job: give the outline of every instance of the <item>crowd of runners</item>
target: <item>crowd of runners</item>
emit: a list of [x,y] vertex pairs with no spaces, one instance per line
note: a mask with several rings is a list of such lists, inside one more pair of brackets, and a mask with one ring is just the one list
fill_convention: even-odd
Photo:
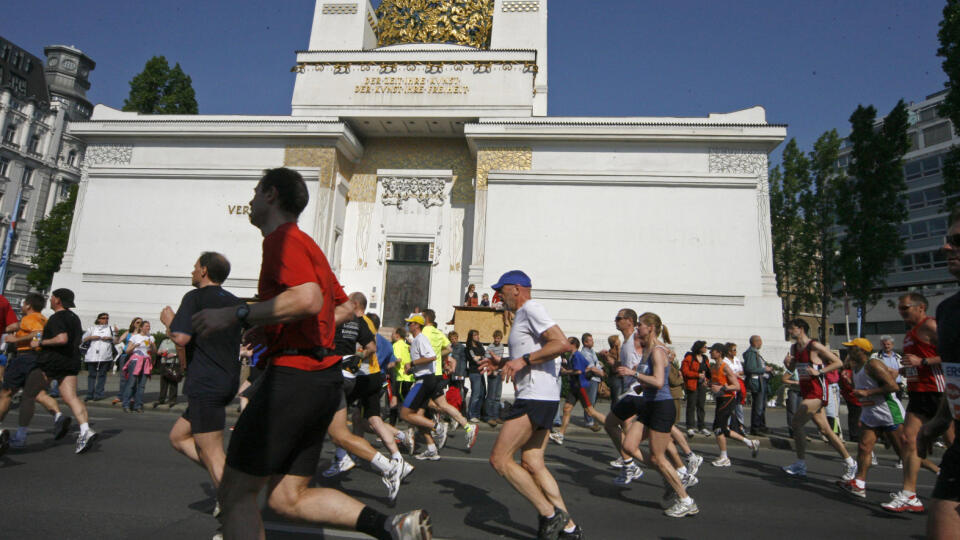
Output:
[[[283,168],[267,170],[254,190],[249,219],[265,238],[257,302],[245,302],[222,288],[231,264],[220,253],[204,252],[194,264],[191,290],[176,309],[165,307],[159,319],[189,367],[183,392],[189,404],[168,435],[173,448],[206,469],[217,491],[218,538],[264,539],[258,496],[266,490],[266,506],[285,518],[352,529],[380,539],[419,539],[432,537],[431,516],[422,508],[387,516],[337,489],[311,486],[327,435],[336,448],[334,461],[321,475],[330,478],[352,470],[360,459],[381,475],[388,499],[393,502],[416,464],[440,459],[442,448],[460,432],[465,450],[474,448],[479,428],[472,406],[448,402],[448,384],[465,390],[457,363],[470,358],[480,375],[494,375],[515,388],[515,400],[503,414],[489,463],[536,510],[539,539],[585,538],[544,459],[549,440],[559,443],[577,403],[609,438],[613,482],[626,486],[650,470],[662,477],[664,515],[676,519],[700,512],[691,492],[704,459],[691,450],[686,433],[677,426],[678,402],[668,383],[675,368],[668,327],[657,314],[623,307],[612,320],[622,339],[614,366],[621,385],[608,415],[598,411],[586,389],[593,372],[578,350],[580,340],[567,336],[532,294],[532,278],[519,269],[505,273],[492,287],[513,319],[505,350],[497,340],[497,353],[475,355],[473,331],[464,346],[438,329],[434,310],[413,313],[387,340],[363,293],[346,294],[319,247],[295,223],[309,200],[306,185],[298,172]],[[794,343],[783,363],[794,374],[802,398],[790,425],[798,460],[782,468],[786,476],[806,476],[804,425],[812,421],[843,460],[837,488],[862,498],[876,441],[889,441],[903,461],[903,486],[882,508],[892,512],[928,512],[928,538],[954,538],[960,530],[960,448],[955,440],[960,401],[960,342],[960,294],[940,303],[935,318],[926,315],[927,300],[916,292],[902,295],[898,308],[909,326],[901,366],[894,369],[873,356],[873,344],[861,337],[845,344],[844,360],[809,336],[804,320],[789,321],[787,330]],[[81,453],[95,440],[76,390],[81,334],[71,290],[57,289],[49,301],[55,315],[42,321],[43,297],[26,297],[21,321],[0,303],[0,321],[6,326],[8,346],[20,349],[5,371],[0,399],[0,422],[7,413],[11,395],[22,388],[20,427],[14,434],[0,428],[0,452],[23,443],[36,401],[53,414],[57,439],[67,434],[71,421],[44,390],[54,379],[80,425],[76,448]],[[710,361],[696,376],[707,382],[716,404],[712,431],[720,454],[712,466],[731,467],[726,445],[731,438],[758,455],[761,441],[749,437],[734,411],[743,387],[729,358],[730,344],[705,345]],[[848,369],[848,389],[859,405],[860,441],[855,459],[830,427],[825,411],[830,391],[827,374]],[[950,272],[960,279],[960,216],[953,216],[945,247]],[[938,472],[937,484],[926,507],[917,496],[917,473],[922,466]],[[224,452],[225,408],[240,394],[243,408]],[[942,435],[950,445],[939,466],[927,459],[932,442]],[[898,400],[896,378],[907,377],[907,407]],[[249,359],[250,375],[241,385],[239,356]],[[562,431],[551,433],[560,410],[563,414]],[[373,447],[364,433],[374,433],[383,450]]]

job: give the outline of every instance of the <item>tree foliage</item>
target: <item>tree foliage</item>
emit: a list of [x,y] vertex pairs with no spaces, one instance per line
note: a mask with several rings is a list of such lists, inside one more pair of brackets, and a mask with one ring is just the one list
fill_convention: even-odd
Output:
[[809,163],[793,138],[784,147],[781,165],[772,170],[769,179],[774,270],[777,278],[778,291],[783,303],[783,317],[785,321],[791,320],[807,307],[805,296],[802,291],[809,282],[809,276],[804,265],[800,239],[805,231],[799,203],[800,193],[809,180],[808,168]]
[[859,106],[850,117],[852,129],[849,139],[852,146],[848,177],[842,182],[837,182],[837,197],[838,223],[846,229],[840,241],[840,270],[847,293],[855,300],[865,319],[868,308],[879,300],[891,266],[903,253],[904,242],[900,235],[900,226],[908,215],[903,195],[906,189],[903,168],[903,156],[911,146],[907,135],[908,117],[905,104],[901,99],[876,130],[876,108]]
[[[938,114],[951,120],[955,133],[960,134],[960,0],[947,0],[938,34],[940,45],[936,54],[943,58],[942,67],[947,77],[946,87],[948,91],[938,110]],[[943,189],[945,196],[945,209],[950,212],[960,199],[960,148],[954,146],[944,159],[943,174]]]
[[59,271],[63,255],[67,246],[77,197],[77,185],[72,185],[67,200],[55,204],[48,215],[35,223],[34,233],[37,243],[37,252],[30,260],[35,267],[28,272],[27,281],[35,289],[45,291],[50,287],[54,274]]
[[198,107],[191,78],[185,74],[178,63],[171,69],[165,56],[155,56],[146,62],[144,69],[130,81],[130,93],[123,106],[123,111],[133,111],[145,114],[198,114]]

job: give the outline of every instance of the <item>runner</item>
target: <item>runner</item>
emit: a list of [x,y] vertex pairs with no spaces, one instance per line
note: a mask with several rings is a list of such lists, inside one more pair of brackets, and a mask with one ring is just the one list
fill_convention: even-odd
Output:
[[77,378],[82,362],[79,347],[83,332],[79,317],[69,309],[75,307],[74,294],[70,289],[61,288],[51,292],[50,307],[55,313],[48,319],[43,331],[42,340],[40,334],[35,335],[31,342],[31,348],[43,348],[37,359],[36,367],[27,375],[21,406],[21,426],[29,425],[34,409],[34,402],[40,391],[45,390],[51,381],[57,381],[60,393],[64,401],[71,409],[80,425],[80,433],[77,439],[75,453],[79,454],[89,449],[97,434],[89,427],[87,410],[84,403],[77,395]]
[[[391,424],[395,425],[399,415],[399,405],[404,399],[414,382],[414,377],[406,371],[406,366],[410,361],[410,347],[406,340],[408,333],[404,327],[399,327],[394,330],[391,338],[394,355],[398,361],[393,366],[392,381],[394,386],[393,397],[391,401]],[[414,442],[412,436],[404,440],[409,449],[412,454]],[[412,435],[413,431],[411,427],[407,432]]]
[[249,405],[239,419],[228,446],[226,464],[218,496],[224,510],[220,516],[225,539],[263,539],[265,534],[258,502],[258,493],[267,488],[266,505],[287,519],[323,523],[354,529],[379,539],[428,539],[432,536],[429,515],[423,510],[388,516],[333,488],[308,487],[317,469],[324,436],[343,397],[339,357],[333,354],[335,324],[352,318],[355,308],[343,291],[320,248],[295,223],[308,202],[307,186],[298,172],[285,168],[267,170],[255,188],[250,205],[250,222],[263,233],[263,259],[258,287],[259,304],[204,310],[193,316],[194,334],[200,337],[237,325],[263,325],[268,347],[260,362],[270,362],[257,390],[251,397]]
[[[472,448],[475,443],[478,432],[478,426],[469,422],[467,418],[455,407],[446,402],[445,393],[448,381],[445,377],[444,357],[448,356],[452,351],[451,344],[447,336],[437,328],[435,323],[436,315],[433,309],[425,309],[422,314],[425,321],[422,331],[429,341],[435,353],[434,374],[437,378],[437,395],[431,398],[433,408],[451,418],[456,424],[464,429],[465,444],[468,450]],[[437,439],[437,446],[442,449],[446,443],[448,428],[438,415],[437,429],[433,436]]]
[[898,454],[900,450],[899,441],[899,432],[904,421],[905,411],[896,394],[899,388],[894,378],[880,359],[868,357],[873,351],[872,343],[864,338],[857,338],[843,344],[847,349],[846,362],[853,371],[854,394],[861,404],[859,420],[861,426],[858,447],[858,469],[855,479],[837,482],[841,488],[852,495],[862,498],[866,497],[865,481],[868,469],[871,465],[873,449],[877,440],[886,433],[894,433],[898,436],[892,438]]
[[[160,319],[167,329],[167,334],[176,346],[184,349],[187,368],[183,391],[189,403],[182,416],[176,421],[169,434],[171,446],[192,461],[206,469],[215,488],[220,486],[226,458],[223,443],[223,433],[226,423],[226,408],[238,392],[240,369],[239,357],[241,330],[238,325],[195,339],[191,319],[194,314],[204,309],[226,307],[235,309],[243,302],[221,286],[228,277],[231,267],[226,257],[216,252],[203,252],[195,263],[191,275],[193,290],[185,294],[176,312],[168,305],[161,311]],[[218,508],[214,508],[214,518],[219,514]]]
[[892,500],[881,505],[883,509],[893,512],[924,512],[923,505],[916,493],[918,476],[922,461],[918,454],[916,440],[922,425],[936,415],[945,387],[940,357],[937,351],[937,321],[926,314],[929,302],[921,293],[911,292],[900,296],[897,311],[910,328],[904,338],[901,374],[907,379],[908,400],[905,424],[900,434],[901,456],[903,463],[903,485],[899,493],[891,494]]
[[720,454],[718,458],[711,463],[714,467],[728,467],[732,465],[727,453],[726,437],[729,437],[742,442],[752,451],[752,455],[755,459],[759,453],[760,445],[759,440],[751,440],[744,436],[742,423],[730,419],[734,414],[740,387],[737,376],[727,358],[728,354],[726,344],[716,343],[709,348],[709,354],[714,363],[711,367],[710,385],[714,396],[716,410],[713,428]]
[[[539,515],[538,539],[582,538],[582,530],[569,516],[556,481],[544,464],[544,454],[549,432],[559,404],[560,391],[559,368],[559,355],[573,350],[561,329],[550,317],[542,305],[531,299],[531,280],[523,271],[513,270],[505,273],[492,288],[502,294],[506,309],[516,314],[508,340],[510,360],[502,359],[499,363],[485,358],[479,366],[485,372],[502,369],[504,382],[516,381],[518,391],[513,407],[508,414],[491,451],[490,462],[494,469],[534,506]],[[521,466],[513,458],[518,451],[521,455]]]
[[569,390],[565,397],[561,427],[558,432],[551,432],[548,437],[556,443],[562,445],[567,428],[569,424],[574,407],[579,401],[587,414],[596,420],[595,427],[591,427],[591,431],[599,431],[606,420],[606,416],[595,409],[587,393],[587,388],[590,382],[587,375],[588,362],[584,356],[579,352],[580,342],[576,337],[571,337],[567,340],[575,348],[569,362],[569,368],[567,372],[569,384]]
[[844,461],[842,480],[847,481],[855,477],[857,464],[850,456],[842,442],[829,426],[824,409],[828,399],[827,388],[824,378],[826,373],[840,369],[842,365],[838,357],[820,343],[808,337],[809,325],[803,319],[794,319],[788,323],[787,330],[790,336],[795,342],[784,362],[788,371],[797,370],[802,400],[795,413],[792,427],[798,460],[794,463],[782,468],[788,475],[806,477],[806,436],[803,428],[811,419],[834,449],[840,454]]
[[642,400],[636,391],[637,383],[635,375],[640,365],[642,358],[634,344],[637,315],[633,309],[623,308],[616,314],[614,321],[616,326],[623,336],[623,343],[619,351],[619,361],[615,372],[622,382],[622,389],[619,400],[611,407],[611,413],[606,416],[604,427],[619,455],[617,460],[611,462],[611,466],[621,469],[614,482],[621,485],[626,485],[642,476],[643,472],[637,463],[645,459],[639,449],[629,450],[624,448],[624,437],[640,410]]

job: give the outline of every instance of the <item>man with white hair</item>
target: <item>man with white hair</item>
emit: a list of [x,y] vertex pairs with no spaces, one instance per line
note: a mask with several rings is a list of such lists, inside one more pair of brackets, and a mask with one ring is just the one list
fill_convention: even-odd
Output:
[[902,389],[897,393],[899,398],[902,394],[903,378],[899,371],[901,367],[901,363],[902,357],[894,349],[895,342],[893,337],[889,335],[883,335],[880,339],[882,348],[873,355],[879,359],[894,373],[896,382]]

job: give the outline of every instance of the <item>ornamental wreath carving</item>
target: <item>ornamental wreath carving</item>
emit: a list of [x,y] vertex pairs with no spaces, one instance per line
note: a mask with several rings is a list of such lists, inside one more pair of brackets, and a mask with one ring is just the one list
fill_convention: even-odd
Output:
[[442,177],[398,177],[386,176],[380,178],[380,182],[383,187],[382,196],[383,205],[395,205],[402,210],[404,202],[410,199],[416,199],[426,208],[443,205],[445,198],[445,189],[446,179]]
[[133,145],[115,145],[106,144],[102,145],[89,145],[86,149],[84,159],[84,165],[88,167],[98,165],[123,165],[131,163],[133,149]]

